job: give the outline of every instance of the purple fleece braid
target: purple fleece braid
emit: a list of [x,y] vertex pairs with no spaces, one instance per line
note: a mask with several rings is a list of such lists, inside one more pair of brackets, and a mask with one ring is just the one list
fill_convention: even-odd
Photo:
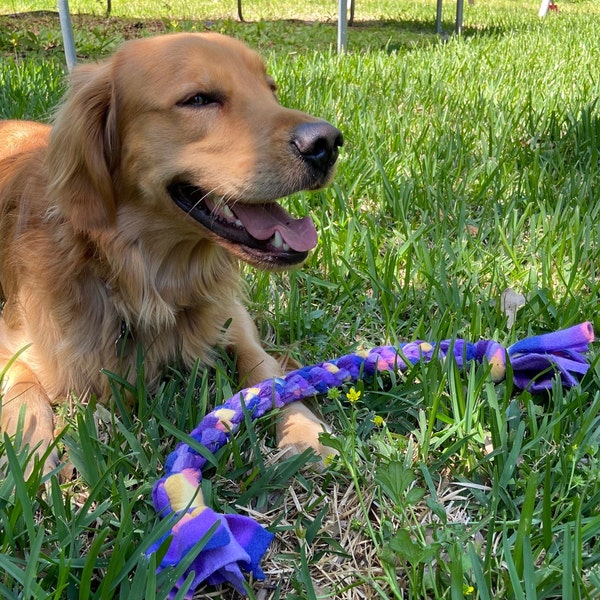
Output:
[[[404,344],[397,348],[390,346],[378,347],[293,371],[282,377],[267,380],[239,392],[208,414],[190,435],[210,453],[215,453],[235,434],[246,413],[255,419],[289,403],[326,393],[330,389],[371,378],[376,372],[405,370],[419,361],[429,362],[435,355],[441,359],[452,356],[460,368],[469,361],[488,362],[494,383],[505,379],[506,361],[510,360],[515,386],[537,392],[549,389],[557,377],[565,387],[575,386],[590,367],[583,355],[594,338],[593,326],[587,322],[561,331],[527,338],[505,349],[495,341],[485,340],[473,344],[460,339],[443,341],[438,344],[419,341]],[[199,486],[207,459],[187,444],[181,443],[167,458],[164,476],[154,485],[153,498],[157,513],[173,520],[170,546],[158,570],[176,565],[213,526],[216,530],[185,572],[194,574],[187,596],[191,598],[195,589],[203,582],[214,584],[229,582],[243,594],[245,580],[242,570],[252,573],[255,578],[264,578],[259,563],[273,536],[250,518],[240,515],[219,515],[204,505]],[[164,538],[151,547],[149,552],[157,551]],[[183,583],[183,577],[173,591],[173,596]]]

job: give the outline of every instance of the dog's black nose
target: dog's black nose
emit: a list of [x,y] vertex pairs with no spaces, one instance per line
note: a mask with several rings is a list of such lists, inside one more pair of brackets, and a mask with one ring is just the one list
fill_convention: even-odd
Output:
[[301,123],[295,130],[292,142],[295,146],[302,157],[306,161],[312,166],[324,174],[328,173],[335,163],[338,157],[339,151],[339,147],[343,145],[343,137],[340,131],[325,121]]

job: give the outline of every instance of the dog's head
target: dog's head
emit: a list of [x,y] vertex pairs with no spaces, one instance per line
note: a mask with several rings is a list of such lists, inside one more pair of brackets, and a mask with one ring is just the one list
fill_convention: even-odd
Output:
[[189,34],[161,36],[128,42],[108,62],[78,68],[73,74],[70,90],[56,116],[49,153],[50,184],[56,201],[80,232],[111,228],[125,208],[141,210],[150,218],[179,223],[186,234],[207,237],[249,263],[268,269],[302,262],[318,240],[311,218],[293,218],[274,200],[298,191],[321,188],[331,180],[342,139],[341,133],[325,121],[282,107],[276,99],[275,86],[258,55],[236,40],[216,34]]

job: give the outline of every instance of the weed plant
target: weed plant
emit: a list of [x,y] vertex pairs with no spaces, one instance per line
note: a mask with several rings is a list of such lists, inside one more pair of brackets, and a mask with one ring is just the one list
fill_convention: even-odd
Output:
[[[222,2],[114,2],[112,19],[103,18],[104,3],[71,1],[76,23],[94,23],[76,30],[81,58],[105,56],[124,38],[156,31],[209,28],[238,36],[261,49],[278,84],[281,102],[330,119],[346,136],[336,181],[327,191],[294,195],[288,202],[298,214],[311,213],[320,232],[320,244],[303,268],[279,276],[246,270],[253,313],[271,350],[286,350],[307,365],[365,346],[416,339],[493,338],[507,345],[520,338],[590,320],[600,329],[597,311],[600,282],[600,8],[596,2],[559,0],[560,13],[538,19],[536,2],[491,0],[466,7],[464,36],[443,41],[434,32],[435,6],[423,0],[359,3],[347,54],[335,54],[335,5],[316,0],[301,5],[247,1],[249,24],[233,21],[234,7]],[[312,457],[281,458],[273,447],[271,418],[248,427],[219,453],[202,486],[207,502],[220,511],[248,512],[270,527],[278,537],[264,564],[267,580],[249,587],[250,598],[482,598],[594,598],[600,596],[600,460],[600,368],[594,348],[591,370],[579,387],[539,397],[514,389],[510,382],[494,385],[483,365],[460,371],[450,362],[434,362],[316,400],[334,432],[327,441],[341,453],[322,474],[305,469]],[[0,445],[9,473],[0,483],[0,596],[7,598],[164,598],[179,572],[155,573],[155,558],[146,558],[143,551],[165,532],[150,503],[151,484],[160,476],[163,459],[209,409],[237,390],[234,365],[224,355],[213,369],[182,373],[172,368],[155,394],[138,382],[135,409],[124,405],[116,378],[112,407],[74,405],[60,410],[65,426],[58,441],[77,471],[69,483],[42,476],[38,465],[25,480],[26,455],[5,437]],[[0,17],[0,117],[48,119],[63,89],[64,67],[55,17]],[[499,298],[509,287],[527,298],[510,327]],[[54,2],[7,0],[3,13],[54,8]],[[205,588],[200,597],[229,598],[231,592]]]

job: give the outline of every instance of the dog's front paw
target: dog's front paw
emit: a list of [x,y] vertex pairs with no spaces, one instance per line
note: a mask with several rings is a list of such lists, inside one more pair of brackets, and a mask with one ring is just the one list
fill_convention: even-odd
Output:
[[311,447],[321,460],[316,465],[320,470],[327,464],[327,460],[338,452],[322,444],[319,439],[320,434],[330,431],[326,424],[322,421],[306,406],[300,402],[295,402],[281,409],[281,414],[277,424],[277,438],[278,448],[287,449],[294,454],[298,454]]

